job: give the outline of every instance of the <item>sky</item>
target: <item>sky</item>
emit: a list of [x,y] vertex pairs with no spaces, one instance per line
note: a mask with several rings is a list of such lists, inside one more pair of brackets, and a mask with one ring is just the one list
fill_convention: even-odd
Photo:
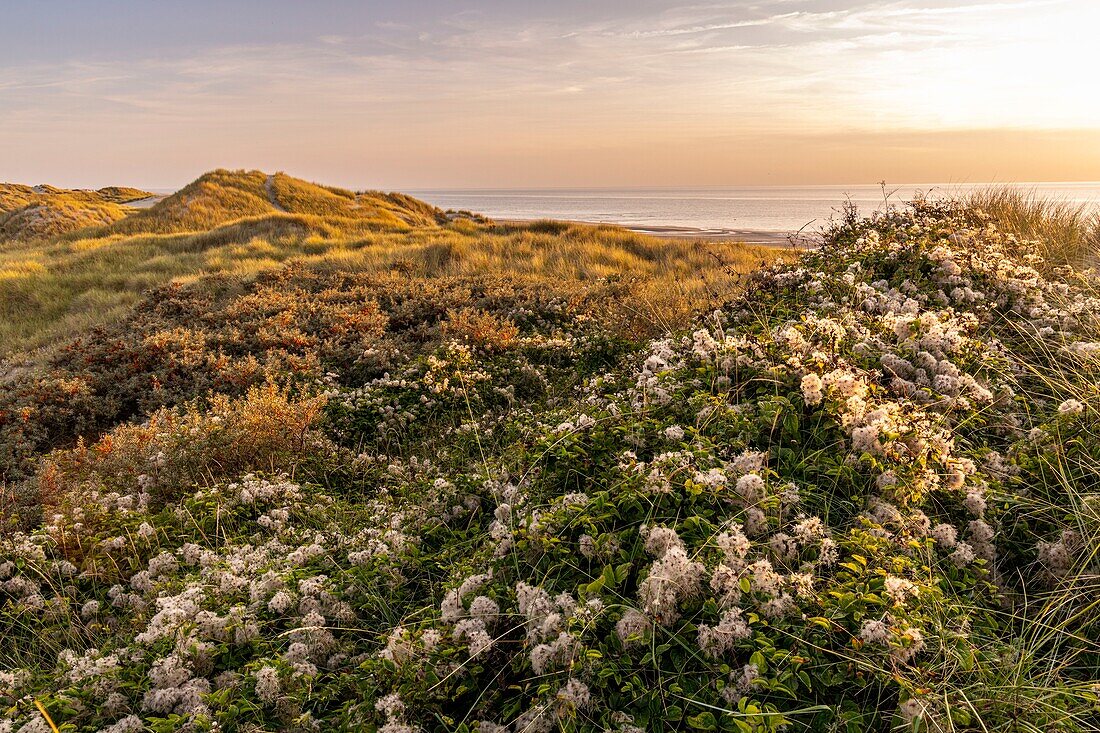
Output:
[[1100,0],[600,0],[30,0],[6,3],[0,35],[0,180],[87,188],[113,184],[175,189],[213,167],[276,170],[336,185],[386,189],[749,185],[837,183],[1100,180],[1100,98],[1094,72],[1100,65]]

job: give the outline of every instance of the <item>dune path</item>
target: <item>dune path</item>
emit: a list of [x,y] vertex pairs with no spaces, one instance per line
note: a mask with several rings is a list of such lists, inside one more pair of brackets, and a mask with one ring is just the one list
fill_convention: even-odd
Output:
[[273,186],[275,175],[268,175],[265,184],[266,193],[270,203],[280,212],[289,213],[287,209],[280,204],[276,198]]
[[166,198],[167,198],[167,195],[156,195],[141,199],[126,202],[122,205],[132,208],[139,209],[143,209],[150,208]]

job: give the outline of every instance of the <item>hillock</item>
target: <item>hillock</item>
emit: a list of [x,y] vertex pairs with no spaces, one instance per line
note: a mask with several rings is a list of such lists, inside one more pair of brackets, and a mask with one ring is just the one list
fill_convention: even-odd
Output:
[[121,206],[88,198],[65,195],[49,195],[34,202],[0,215],[0,240],[44,239],[87,229],[109,225],[124,218],[128,214]]
[[442,221],[442,214],[432,207],[414,199],[375,193],[358,194],[340,189],[314,184],[279,173],[270,175],[257,171],[237,171],[217,170],[207,174],[147,209],[139,211],[110,229],[117,234],[198,232],[209,230],[244,219],[290,215],[314,217],[347,227],[358,228],[365,226],[407,228],[411,226],[433,225]]
[[96,192],[104,201],[121,204],[125,204],[149,198],[154,195],[149,192],[130,187],[112,186],[98,189]]
[[97,191],[60,189],[52,186],[43,185],[32,187],[19,184],[0,184],[0,241],[9,240],[43,239],[109,225],[126,217],[129,212],[118,204],[147,197],[149,193],[131,188],[105,188]]

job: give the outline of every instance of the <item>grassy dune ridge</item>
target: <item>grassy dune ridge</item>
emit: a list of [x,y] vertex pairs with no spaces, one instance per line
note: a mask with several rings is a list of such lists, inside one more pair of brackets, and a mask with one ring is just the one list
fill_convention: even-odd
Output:
[[826,232],[821,248],[740,276],[762,253],[658,241],[614,229],[550,223],[506,227],[466,220],[371,232],[368,244],[328,247],[341,218],[280,211],[181,236],[216,239],[278,221],[332,228],[269,242],[296,252],[288,264],[164,283],[91,334],[59,340],[11,372],[0,413],[0,442],[10,469],[1,507],[8,529],[0,544],[0,730],[48,730],[35,701],[68,730],[139,730],[618,731],[1096,731],[1100,717],[1100,562],[1100,443],[1100,305],[1094,273],[1067,264],[1066,228],[963,202],[918,201],[866,219],[851,212]]
[[46,185],[32,186],[8,183],[0,183],[0,214],[8,213],[28,205],[47,201],[52,198],[65,198],[90,202],[123,204],[150,197],[150,193],[142,190],[128,187],[108,187],[95,190],[69,190]]
[[279,213],[299,214],[343,221],[348,228],[355,229],[355,225],[401,228],[439,223],[444,219],[442,211],[410,197],[376,192],[356,193],[342,189],[315,184],[280,173],[269,175],[259,171],[239,171],[217,170],[206,174],[152,207],[140,211],[109,229],[115,234],[192,232],[207,231],[245,217],[256,217]]
[[60,189],[49,186],[32,187],[18,184],[0,184],[0,244],[5,240],[37,240],[88,229],[106,226],[125,218],[129,212],[121,204],[151,196],[146,192],[126,187],[108,187],[97,191]]
[[103,321],[120,318],[151,288],[171,282],[187,282],[208,274],[252,275],[295,260],[322,271],[382,272],[394,268],[419,276],[507,273],[590,280],[606,277],[630,277],[664,282],[653,294],[690,301],[707,291],[702,281],[716,271],[719,262],[742,273],[777,255],[774,249],[716,242],[701,248],[691,242],[669,243],[613,227],[566,226],[552,229],[536,226],[501,226],[464,219],[450,222],[435,208],[401,194],[355,193],[318,186],[277,173],[271,187],[286,213],[278,211],[267,198],[265,173],[214,171],[149,209],[138,211],[108,228],[42,241],[0,243],[0,354],[29,350],[81,332]]

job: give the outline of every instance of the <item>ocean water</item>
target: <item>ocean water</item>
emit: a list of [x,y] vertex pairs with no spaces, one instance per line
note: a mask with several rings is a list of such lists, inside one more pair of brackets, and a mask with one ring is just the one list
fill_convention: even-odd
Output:
[[[683,229],[712,234],[747,232],[791,232],[807,227],[805,231],[816,231],[832,217],[836,217],[847,199],[866,213],[884,206],[883,191],[878,185],[601,189],[425,190],[409,192],[444,209],[469,210],[497,219],[531,220],[544,218],[618,224],[639,230]],[[1040,196],[1100,207],[1100,182],[1088,183],[1029,183],[1012,185]],[[944,196],[960,194],[992,184],[905,184],[887,186],[891,204],[903,202],[918,192]]]

